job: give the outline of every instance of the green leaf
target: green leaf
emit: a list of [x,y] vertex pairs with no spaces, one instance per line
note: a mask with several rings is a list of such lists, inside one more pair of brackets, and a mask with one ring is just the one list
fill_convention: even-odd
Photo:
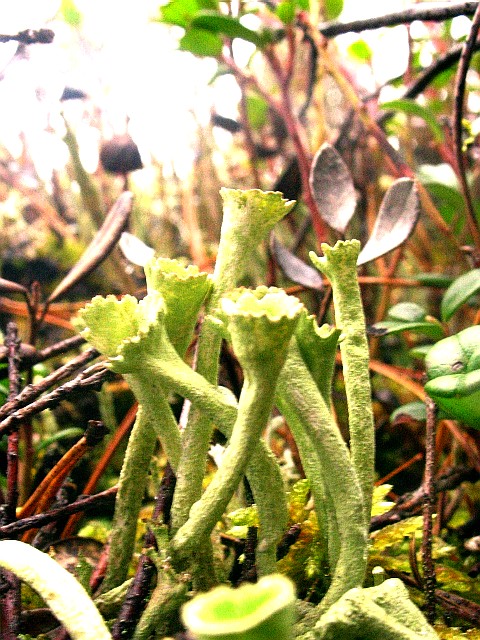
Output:
[[387,335],[409,331],[422,334],[434,339],[440,339],[444,337],[444,332],[442,326],[439,322],[434,320],[421,322],[405,322],[394,320],[387,320],[374,324],[370,331],[373,335]]
[[285,24],[290,24],[294,21],[295,17],[295,3],[290,0],[286,0],[279,3],[275,11],[276,14],[281,21]]
[[475,269],[462,275],[455,280],[446,291],[441,304],[441,316],[443,321],[448,321],[459,308],[464,304],[476,293],[480,290],[480,269]]
[[340,14],[342,12],[344,3],[343,0],[325,0],[324,5],[325,16],[326,20],[335,20]]
[[403,112],[407,114],[416,116],[424,120],[431,130],[434,137],[437,142],[443,141],[444,137],[443,131],[441,127],[438,123],[435,117],[427,108],[420,105],[412,100],[406,99],[399,99],[386,102],[380,105],[380,108],[387,110],[394,110]]
[[216,34],[204,29],[194,28],[196,29],[189,29],[180,40],[179,44],[179,48],[184,51],[188,51],[196,55],[200,56],[217,57],[221,55],[223,44],[221,37]]
[[217,11],[204,10],[197,13],[191,21],[190,26],[194,28],[208,31],[226,36],[232,38],[240,38],[254,44],[258,47],[263,47],[266,43],[261,34],[246,27],[240,23],[239,19],[231,16],[219,14]]
[[418,273],[415,277],[418,281],[422,283],[430,286],[443,287],[447,287],[451,284],[453,280],[452,276],[444,274],[434,273]]
[[266,124],[268,113],[268,105],[262,97],[252,94],[248,94],[246,100],[247,118],[252,129],[256,131],[260,130]]
[[384,551],[389,548],[402,544],[404,540],[419,531],[421,531],[422,525],[422,517],[420,516],[408,518],[400,522],[387,526],[380,530],[375,532],[371,535],[372,543],[372,548],[376,551]]
[[410,302],[404,302],[395,305],[388,310],[388,317],[391,319],[406,322],[420,322],[425,320],[427,313],[420,305]]
[[387,512],[394,506],[394,502],[386,501],[385,499],[388,494],[392,489],[392,485],[388,484],[383,484],[385,485],[375,486],[373,490],[372,501],[372,510],[371,515],[374,516],[380,515]]
[[410,357],[422,360],[425,359],[426,356],[428,352],[432,347],[434,345],[430,344],[424,344],[420,345],[417,345],[408,351]]
[[425,180],[427,188],[444,220],[452,227],[452,231],[457,234],[462,230],[465,224],[465,214],[464,216],[465,207],[464,200],[458,189],[451,185],[443,183],[432,181],[428,175],[429,171],[424,171],[425,164],[420,170],[421,173],[426,173]]
[[206,9],[214,10],[218,8],[218,2],[215,0],[172,0],[160,8],[160,14],[159,21],[167,24],[176,25],[187,29],[190,22],[201,10]]
[[80,27],[82,20],[82,14],[77,8],[74,0],[62,0],[61,7],[61,13],[65,22],[69,25],[73,27]]
[[366,41],[360,39],[354,42],[348,47],[348,51],[349,55],[359,61],[364,62],[370,62],[372,58],[373,53],[371,48]]

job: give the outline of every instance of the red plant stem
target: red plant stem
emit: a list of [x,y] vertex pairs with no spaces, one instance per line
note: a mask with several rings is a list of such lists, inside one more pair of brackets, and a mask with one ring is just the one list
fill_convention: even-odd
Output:
[[232,70],[238,81],[252,86],[278,114],[282,117],[295,149],[300,171],[304,201],[308,208],[312,218],[312,224],[317,237],[318,244],[327,240],[328,230],[321,217],[310,189],[309,178],[311,161],[306,146],[302,141],[300,124],[294,113],[290,99],[288,75],[283,70],[272,48],[265,50],[265,55],[279,83],[281,90],[281,102],[276,101],[259,83],[255,77],[239,68],[232,58],[224,55],[221,60]]
[[426,402],[427,415],[426,426],[425,476],[424,477],[425,497],[423,507],[423,526],[422,547],[423,583],[426,603],[425,604],[427,620],[432,624],[435,620],[436,598],[435,592],[436,586],[436,576],[434,562],[432,554],[433,530],[433,514],[435,507],[435,490],[434,477],[435,455],[435,442],[437,411],[437,407],[434,401],[427,397]]
[[380,486],[390,481],[391,477],[392,478],[401,472],[405,470],[415,463],[423,459],[424,455],[420,451],[402,464],[380,479],[375,482],[375,486]]
[[273,49],[269,48],[265,51],[265,55],[276,77],[280,87],[281,93],[281,99],[280,110],[295,150],[299,167],[302,185],[302,194],[312,219],[312,224],[316,235],[318,246],[322,242],[326,241],[328,237],[328,233],[326,225],[322,219],[317,205],[312,193],[309,182],[311,165],[311,161],[306,143],[302,139],[302,129],[297,117],[295,116],[290,94],[289,81],[289,75],[285,73]]
[[457,72],[454,95],[453,130],[454,145],[459,179],[466,206],[466,218],[469,230],[476,248],[480,250],[480,231],[477,219],[475,213],[471,193],[468,185],[463,154],[463,144],[462,135],[463,131],[462,122],[467,72],[474,52],[474,48],[480,28],[480,3],[475,12],[469,34],[462,50]]
[[[132,428],[138,409],[138,403],[135,402],[129,410],[111,439],[108,443],[104,452],[96,466],[89,480],[83,490],[83,495],[91,495],[95,489],[98,482],[110,462],[120,443],[127,435]],[[82,516],[81,512],[71,516],[64,528],[61,537],[64,538],[71,536]]]

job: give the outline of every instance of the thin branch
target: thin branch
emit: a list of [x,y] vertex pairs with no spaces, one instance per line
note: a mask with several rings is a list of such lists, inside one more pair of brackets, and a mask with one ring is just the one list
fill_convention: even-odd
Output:
[[89,368],[74,379],[70,381],[25,407],[19,409],[0,422],[0,433],[7,433],[16,426],[15,424],[46,409],[52,408],[56,406],[67,397],[75,393],[82,392],[92,389],[99,389],[101,385],[105,380],[110,371],[102,364],[98,364]]
[[336,22],[323,24],[319,26],[319,31],[324,37],[329,38],[335,37],[342,34],[353,32],[357,33],[365,30],[369,30],[409,23],[418,20],[440,22],[461,15],[469,16],[474,14],[478,6],[478,1],[470,1],[466,2],[444,2],[432,3],[428,2],[420,3],[405,10],[346,23],[340,23]]
[[0,420],[6,418],[14,412],[28,405],[51,387],[63,380],[69,377],[76,371],[89,362],[98,357],[99,352],[91,348],[73,359],[63,366],[58,368],[35,385],[28,385],[16,396],[3,405],[0,409]]
[[[391,510],[383,514],[372,517],[371,522],[370,530],[375,531],[417,514],[425,500],[426,492],[423,485],[416,490],[416,491],[406,494],[400,498]],[[434,485],[435,496],[445,491],[456,489],[462,482],[476,482],[479,478],[479,474],[473,467],[456,467],[435,480]]]
[[114,499],[118,490],[118,486],[115,486],[92,496],[85,497],[81,496],[74,502],[68,505],[53,509],[45,513],[32,516],[0,527],[0,539],[9,539],[14,537],[23,532],[33,528],[40,528],[52,522],[81,511],[86,511],[95,508],[110,504]]
[[[480,605],[474,602],[468,600],[456,594],[447,592],[440,589],[435,589],[435,596],[439,605],[447,611],[452,616],[461,618],[476,626],[480,626]],[[403,572],[392,570],[388,570],[388,575],[392,577],[396,577],[400,579],[407,585],[418,589],[419,587],[414,578]]]
[[[2,510],[2,521],[6,524],[16,521],[16,509],[18,501],[19,439],[18,429],[14,429],[8,437],[7,450],[7,483],[6,502]],[[1,571],[2,576],[7,580],[9,587],[1,602],[2,615],[5,628],[4,640],[16,639],[20,629],[21,599],[20,581],[17,576],[7,571]],[[19,351],[20,343],[17,326],[14,322],[9,322],[6,329],[5,346],[7,348],[8,360],[9,400],[13,398],[18,394],[20,387],[19,365],[20,361]]]
[[[9,436],[7,447],[7,481],[6,512],[7,521],[14,521],[18,498],[18,479],[19,457],[19,436],[18,429],[13,429]],[[20,388],[19,361],[20,363],[19,353],[20,341],[18,337],[18,330],[15,322],[9,322],[6,331],[5,345],[8,355],[8,369],[9,391],[8,400],[11,401],[18,395]]]
[[462,51],[456,77],[454,95],[454,110],[452,118],[453,123],[453,135],[456,159],[459,179],[466,205],[466,215],[468,227],[477,250],[480,250],[480,231],[473,204],[471,193],[468,185],[465,168],[465,163],[463,155],[463,129],[462,124],[467,73],[474,51],[475,45],[480,28],[480,3],[476,10],[470,32],[464,45]]

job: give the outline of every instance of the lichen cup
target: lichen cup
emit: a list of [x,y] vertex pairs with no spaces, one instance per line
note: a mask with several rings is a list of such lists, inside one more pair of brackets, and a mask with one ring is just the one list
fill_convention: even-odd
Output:
[[197,596],[182,608],[182,618],[185,625],[194,637],[199,640],[293,640],[293,626],[295,619],[295,592],[293,583],[283,575],[273,574],[261,578],[256,584],[244,584],[236,589],[222,585],[206,593]]

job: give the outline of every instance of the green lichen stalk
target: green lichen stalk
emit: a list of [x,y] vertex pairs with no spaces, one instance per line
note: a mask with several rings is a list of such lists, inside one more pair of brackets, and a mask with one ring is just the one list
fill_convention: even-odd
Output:
[[296,298],[289,297],[281,290],[259,287],[256,291],[238,290],[222,300],[222,314],[233,345],[234,351],[242,367],[245,379],[238,405],[238,414],[228,446],[220,467],[200,500],[193,505],[188,520],[177,532],[172,541],[172,547],[178,559],[192,553],[198,541],[211,531],[224,512],[245,471],[269,417],[273,404],[277,379],[285,360],[290,340],[303,307]]
[[[213,276],[213,288],[205,309],[206,316],[198,341],[196,357],[196,370],[211,383],[217,385],[218,378],[221,338],[209,315],[215,311],[222,296],[240,284],[241,279],[247,270],[257,248],[277,222],[289,212],[295,203],[282,199],[282,194],[275,192],[263,192],[259,190],[239,190],[222,188],[220,193],[224,203],[222,227],[218,253]],[[205,463],[212,433],[212,422],[197,410],[191,407],[182,438],[182,448],[183,452],[178,469],[176,489],[171,514],[172,530],[175,531],[186,522],[191,506],[200,497],[205,470]]]
[[320,245],[325,256],[321,258],[311,252],[310,257],[315,266],[329,278],[332,288],[336,323],[343,336],[340,343],[349,417],[350,449],[353,466],[360,481],[364,506],[365,524],[369,525],[370,520],[374,474],[374,458],[375,452],[374,429],[369,368],[369,352],[365,326],[365,319],[357,276],[356,265],[361,243],[357,240],[338,241],[333,248],[326,244]]

